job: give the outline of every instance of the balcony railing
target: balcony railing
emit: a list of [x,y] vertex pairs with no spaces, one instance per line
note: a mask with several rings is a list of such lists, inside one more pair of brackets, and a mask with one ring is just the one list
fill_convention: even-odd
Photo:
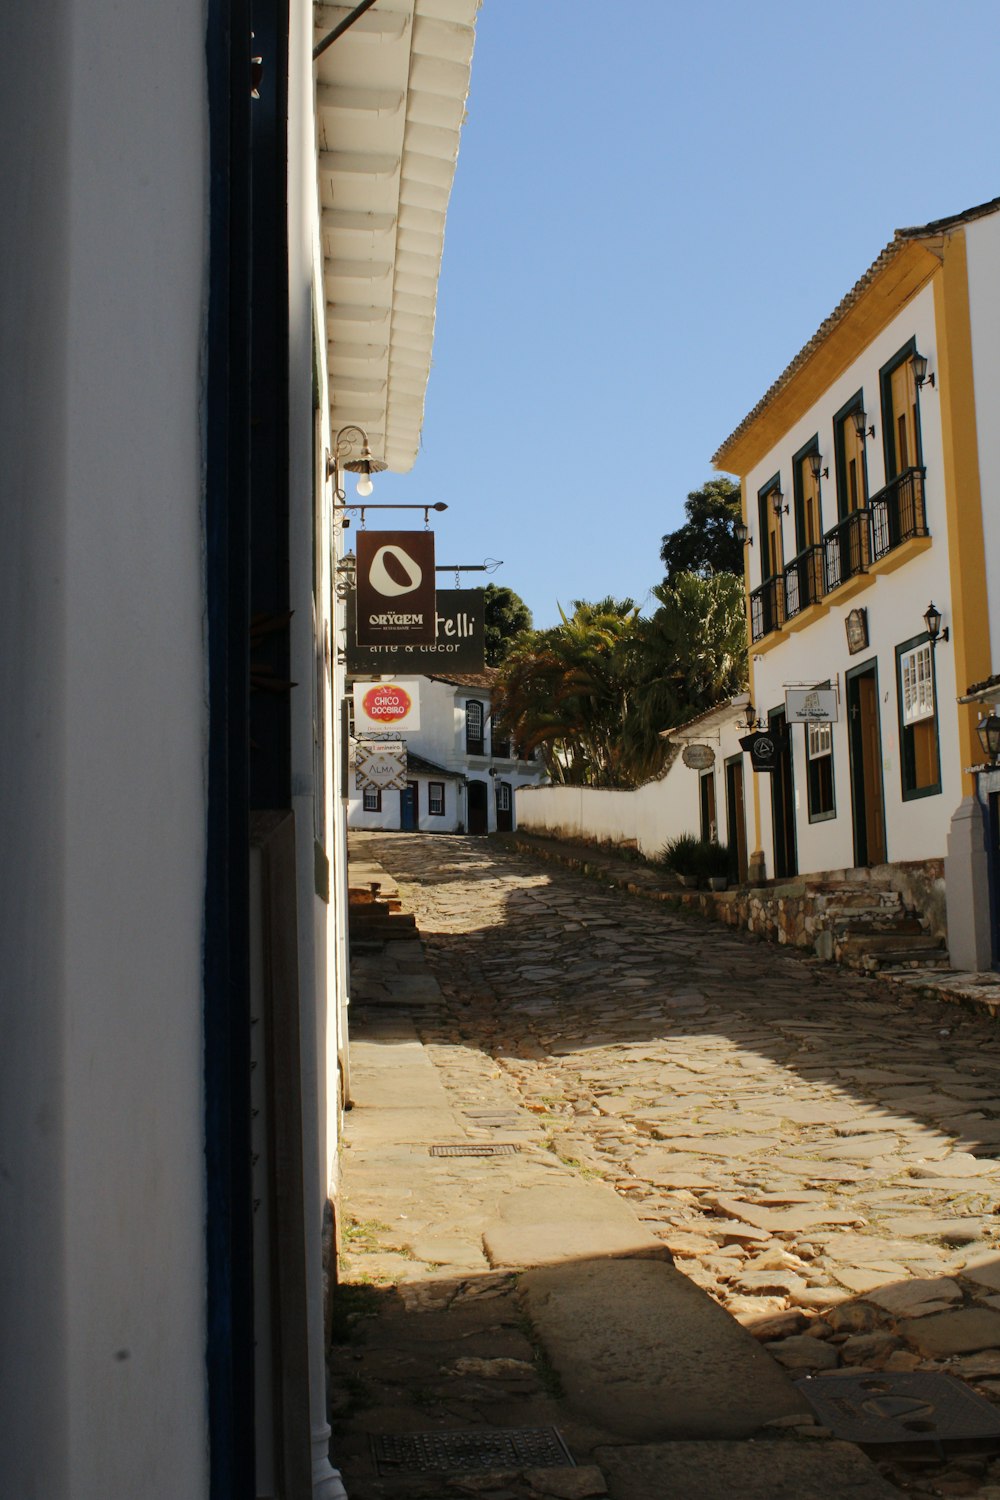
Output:
[[785,593],[785,574],[779,574],[768,579],[758,588],[750,593],[751,623],[751,635],[754,643],[780,627],[784,619]]
[[785,569],[785,589],[786,617],[790,619],[821,598],[825,591],[824,545],[820,543],[805,548]]
[[873,559],[878,560],[910,538],[927,536],[924,496],[925,468],[910,468],[905,470],[870,499],[872,553]]
[[870,561],[870,518],[868,509],[860,509],[851,513],[825,534],[824,542],[826,555],[826,586],[829,593],[851,578],[866,571]]
[[811,605],[913,537],[928,537],[924,499],[925,468],[908,468],[870,499],[866,509],[855,510],[824,535],[823,542],[804,549],[782,573],[770,578],[750,594],[751,640],[756,642]]

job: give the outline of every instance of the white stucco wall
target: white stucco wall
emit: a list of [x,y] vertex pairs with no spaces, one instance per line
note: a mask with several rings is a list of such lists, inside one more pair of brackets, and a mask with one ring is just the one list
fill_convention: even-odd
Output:
[[[471,780],[483,781],[487,787],[488,832],[497,827],[496,782],[509,783],[514,801],[517,788],[538,783],[543,774],[540,762],[495,757],[491,752],[493,745],[489,690],[462,687],[428,678],[400,677],[395,680],[418,687],[420,705],[420,728],[406,732],[408,749],[424,759]],[[467,791],[457,780],[420,769],[407,777],[419,785],[418,827],[421,832],[451,832],[468,829]],[[348,820],[351,828],[397,830],[401,827],[400,793],[392,791],[383,792],[381,812],[367,811],[351,776]],[[473,699],[483,705],[486,754],[479,756],[466,754],[466,704]],[[428,814],[428,785],[432,781],[445,782],[445,817]]]
[[[807,816],[805,730],[791,727],[799,872],[806,873],[852,866],[854,853],[845,673],[874,661],[877,665],[883,755],[882,766],[887,856],[893,862],[943,856],[950,819],[961,798],[961,769],[954,706],[956,691],[953,651],[941,641],[935,657],[942,792],[904,801],[901,786],[895,647],[924,631],[923,613],[932,599],[948,625],[952,616],[939,391],[927,384],[919,394],[922,451],[926,472],[925,505],[932,546],[891,572],[872,572],[864,588],[842,603],[833,595],[828,612],[798,631],[789,628],[751,647],[752,696],[761,716],[783,706],[786,687],[812,684],[829,679],[840,687],[840,719],[833,729],[836,818],[810,824]],[[757,492],[778,472],[790,514],[782,516],[786,566],[795,555],[792,457],[818,433],[820,453],[831,474],[822,481],[822,529],[827,532],[837,521],[833,417],[860,388],[875,437],[867,440],[868,492],[872,496],[886,484],[878,371],[913,337],[933,372],[937,363],[933,292],[927,284],[848,369],[746,476],[745,494],[753,546],[748,555],[752,589],[762,582]],[[847,650],[844,622],[849,609],[867,608],[870,648],[852,657]],[[759,781],[762,832],[768,876],[774,873],[770,780],[762,775]]]
[[[679,754],[663,776],[634,790],[615,790],[565,786],[530,787],[517,792],[517,827],[558,837],[563,836],[609,843],[633,843],[645,858],[658,857],[667,841],[683,833],[700,834],[700,773],[684,764]],[[724,843],[732,842],[733,831],[728,824],[726,796],[725,760],[741,753],[738,738],[745,732],[734,709],[732,718],[698,736],[692,728],[691,738],[712,748],[716,759],[711,771],[714,780],[718,840]],[[748,757],[744,757],[745,819],[748,849],[753,835],[752,781]]]
[[201,385],[204,343],[207,129],[203,0],[178,0],[151,23],[149,10],[70,0],[46,8],[14,7],[4,29],[9,78],[0,109],[8,143],[0,300],[4,371],[0,402],[4,496],[2,675],[6,721],[0,786],[5,851],[0,896],[4,1014],[0,1283],[3,1287],[3,1491],[15,1496],[199,1498],[207,1493],[201,963],[205,798]]
[[992,674],[1000,670],[1000,420],[1000,324],[1000,213],[967,224],[966,236],[970,305],[973,311],[971,323],[979,454],[979,475],[983,508],[984,549],[986,565]]

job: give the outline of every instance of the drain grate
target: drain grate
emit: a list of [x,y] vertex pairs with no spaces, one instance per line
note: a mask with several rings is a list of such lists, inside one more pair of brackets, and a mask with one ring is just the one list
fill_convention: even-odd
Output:
[[430,1145],[429,1154],[435,1157],[483,1157],[506,1156],[517,1154],[521,1148],[517,1143],[480,1143],[475,1144],[443,1145]]
[[1000,1411],[953,1376],[929,1372],[896,1373],[884,1372],[878,1374],[821,1376],[798,1382],[798,1387],[821,1420],[840,1439],[867,1444],[957,1441],[1000,1437]]
[[536,1467],[576,1466],[559,1432],[552,1427],[518,1429],[412,1433],[371,1436],[371,1450],[379,1474],[420,1473],[481,1472]]

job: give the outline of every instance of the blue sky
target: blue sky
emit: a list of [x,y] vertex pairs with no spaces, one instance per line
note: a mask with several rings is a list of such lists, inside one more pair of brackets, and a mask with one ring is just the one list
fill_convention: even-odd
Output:
[[660,538],[682,522],[685,496],[712,474],[711,455],[899,228],[943,216],[1000,194],[996,100],[1000,16],[993,0],[884,0],[878,5],[843,7],[779,0],[687,6],[671,0],[485,0],[479,18],[470,97],[449,215],[422,449],[409,476],[381,476],[374,499],[447,502],[435,526],[439,561],[505,560],[494,578],[522,595],[540,627],[557,622],[557,605],[612,594],[642,600],[662,576]]

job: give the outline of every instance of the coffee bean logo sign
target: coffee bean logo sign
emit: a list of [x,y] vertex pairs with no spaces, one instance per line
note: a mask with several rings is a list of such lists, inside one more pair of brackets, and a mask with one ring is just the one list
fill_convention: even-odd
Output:
[[414,559],[398,545],[390,544],[379,548],[372,561],[369,573],[369,583],[375,591],[387,597],[396,597],[414,592],[420,587],[422,580],[422,571]]

